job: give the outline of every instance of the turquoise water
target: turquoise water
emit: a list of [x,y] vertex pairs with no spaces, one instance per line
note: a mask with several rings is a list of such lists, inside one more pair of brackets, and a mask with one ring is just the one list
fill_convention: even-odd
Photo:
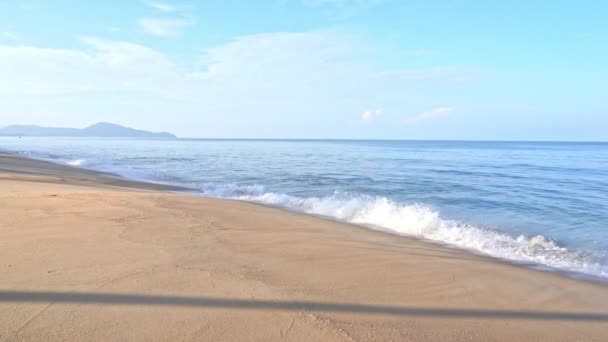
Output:
[[608,143],[393,141],[178,140],[79,139],[73,138],[6,138],[0,138],[0,148],[30,156],[99,170],[110,171],[128,177],[188,186],[198,190],[202,195],[252,201],[328,217],[396,234],[411,235],[539,268],[562,271],[571,274],[608,278]]

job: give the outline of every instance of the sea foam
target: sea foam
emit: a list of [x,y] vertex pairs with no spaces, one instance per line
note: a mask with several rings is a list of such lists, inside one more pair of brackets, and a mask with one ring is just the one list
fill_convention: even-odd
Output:
[[575,272],[593,276],[608,277],[608,266],[601,264],[591,255],[565,248],[554,241],[542,235],[528,236],[521,235],[517,236],[489,228],[476,226],[453,220],[442,218],[438,210],[426,205],[417,203],[398,203],[385,197],[351,194],[338,192],[326,197],[298,197],[285,194],[264,191],[264,187],[260,186],[215,185],[203,188],[204,195],[255,202],[315,215],[323,216],[373,229],[395,234],[418,237],[478,253],[519,263],[531,264],[540,268],[552,268],[570,272]]
[[[282,166],[268,170],[264,165],[271,165],[274,159],[264,159],[267,154],[256,154],[255,163],[261,158],[266,161],[259,165],[248,161],[250,150],[245,155],[239,148],[227,150],[213,142],[206,146],[208,150],[199,147],[207,142],[184,142],[168,147],[164,141],[156,145],[153,154],[148,156],[150,141],[113,142],[112,148],[91,149],[91,141],[52,141],[51,147],[46,139],[36,142],[32,139],[18,143],[34,143],[29,149],[20,148],[18,152],[25,155],[117,174],[134,179],[160,181],[166,183],[201,189],[203,195],[256,202],[314,215],[318,215],[394,234],[414,236],[459,248],[540,268],[573,272],[608,279],[608,256],[603,235],[605,216],[602,210],[605,206],[605,162],[599,166],[592,163],[597,153],[603,153],[604,148],[568,145],[556,151],[554,145],[539,144],[535,149],[524,149],[509,144],[479,143],[491,157],[496,154],[484,148],[517,149],[516,159],[502,165],[500,175],[491,172],[498,163],[496,157],[486,164],[471,161],[479,150],[466,146],[456,163],[451,157],[442,162],[435,159],[437,151],[446,151],[439,142],[430,147],[418,148],[417,143],[391,142],[391,149],[410,154],[412,148],[424,158],[416,160],[420,167],[425,169],[430,176],[422,179],[448,191],[455,184],[466,184],[461,190],[472,199],[478,198],[481,190],[490,190],[499,195],[494,207],[498,212],[533,216],[525,222],[545,222],[546,226],[537,227],[532,230],[546,235],[518,235],[509,231],[510,227],[482,226],[448,218],[436,208],[427,204],[395,200],[398,197],[417,199],[417,182],[412,183],[413,190],[406,184],[398,184],[400,189],[414,191],[406,196],[378,196],[341,192],[330,193],[313,197],[288,195],[279,191],[272,192],[257,184],[272,184],[275,174],[266,172],[278,169],[299,174],[302,160],[309,160],[310,155],[297,154],[301,142],[291,150],[293,156],[281,155]],[[365,180],[352,180],[345,186],[342,179],[322,178],[325,188],[342,189],[362,187],[379,194],[384,194],[383,189]],[[567,160],[574,149],[579,153],[586,154],[590,171],[576,171],[562,168],[556,160]],[[361,157],[358,149],[352,152],[350,144],[335,146],[330,147],[345,157],[332,165],[346,167],[355,158]],[[305,191],[318,194],[324,191],[297,178],[287,176],[289,190],[298,193]],[[387,164],[401,173],[390,172],[387,165],[388,176],[401,177],[403,172],[414,172],[399,159],[386,159]],[[201,166],[198,160],[214,160],[218,154],[230,162]],[[539,147],[542,154],[554,158],[543,162],[553,166],[549,169],[538,162]],[[314,164],[308,171],[314,181],[321,164]],[[229,184],[235,177],[252,185]],[[166,158],[179,151],[184,158]],[[450,172],[437,174],[438,165]],[[533,211],[526,210],[530,201],[535,202]],[[483,187],[476,183],[478,178],[484,178]],[[504,197],[516,190],[518,196]],[[553,183],[558,183],[564,190],[557,190]],[[487,188],[487,184],[501,184],[501,186]],[[480,208],[481,215],[493,215]],[[448,156],[452,154],[453,143],[450,144]],[[559,224],[571,216],[576,219]],[[565,242],[577,247],[566,248]],[[509,183],[516,176],[517,182]],[[559,237],[553,241],[549,236]],[[259,147],[266,149],[265,143]]]
[[73,166],[83,166],[86,162],[86,160],[84,159],[73,159],[75,160],[71,160],[64,162],[67,164]]

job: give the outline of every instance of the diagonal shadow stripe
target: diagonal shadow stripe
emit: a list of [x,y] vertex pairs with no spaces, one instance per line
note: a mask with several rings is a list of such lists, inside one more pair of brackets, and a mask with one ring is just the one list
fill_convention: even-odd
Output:
[[137,305],[193,307],[224,309],[307,311],[342,313],[360,313],[364,314],[448,318],[472,318],[548,320],[589,321],[608,322],[608,313],[584,312],[527,311],[467,309],[419,308],[413,307],[336,303],[328,303],[309,301],[286,301],[256,300],[202,297],[148,295],[126,294],[91,293],[46,292],[5,291],[0,291],[0,303],[39,302],[69,303],[76,304],[121,305]]

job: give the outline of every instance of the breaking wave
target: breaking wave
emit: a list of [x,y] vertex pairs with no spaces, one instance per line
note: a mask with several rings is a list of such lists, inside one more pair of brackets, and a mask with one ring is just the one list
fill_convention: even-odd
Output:
[[84,159],[73,159],[75,160],[71,160],[64,162],[67,164],[73,166],[83,166],[86,162],[86,160]]
[[438,210],[426,205],[415,203],[410,204],[398,203],[386,197],[353,194],[337,192],[328,197],[298,197],[285,194],[264,191],[263,186],[213,185],[204,187],[203,194],[208,196],[234,199],[255,202],[310,214],[323,216],[373,229],[395,234],[414,236],[483,254],[520,263],[531,264],[594,276],[608,277],[608,266],[601,263],[592,255],[568,249],[543,235],[529,236],[515,236],[497,230],[472,225],[454,220],[442,218]]
[[93,158],[77,159],[72,156],[61,156],[46,154],[22,153],[31,156],[61,162],[66,164],[116,173],[129,178],[143,180],[155,180],[200,189],[203,195],[207,196],[255,202],[309,214],[322,216],[393,234],[413,236],[482,254],[540,268],[569,272],[608,279],[608,260],[591,253],[570,249],[543,235],[514,235],[503,231],[498,227],[492,229],[442,217],[438,210],[426,204],[397,202],[387,197],[338,192],[322,197],[300,197],[277,192],[270,192],[260,185],[243,185],[219,183],[205,184],[195,181],[189,181],[187,177],[172,179],[163,172],[161,179],[152,171],[117,163],[108,163]]

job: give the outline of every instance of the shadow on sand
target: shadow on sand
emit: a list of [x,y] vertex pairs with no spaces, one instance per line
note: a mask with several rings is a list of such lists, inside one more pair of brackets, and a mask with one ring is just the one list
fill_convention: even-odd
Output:
[[414,307],[337,303],[326,303],[310,301],[284,301],[235,299],[204,297],[169,296],[151,295],[94,293],[44,292],[9,291],[0,291],[0,303],[27,303],[46,302],[76,304],[120,305],[139,305],[162,306],[193,307],[223,309],[303,311],[334,313],[354,313],[378,315],[448,318],[522,319],[535,320],[555,320],[608,322],[608,313],[574,312],[530,311],[467,309],[421,308]]

